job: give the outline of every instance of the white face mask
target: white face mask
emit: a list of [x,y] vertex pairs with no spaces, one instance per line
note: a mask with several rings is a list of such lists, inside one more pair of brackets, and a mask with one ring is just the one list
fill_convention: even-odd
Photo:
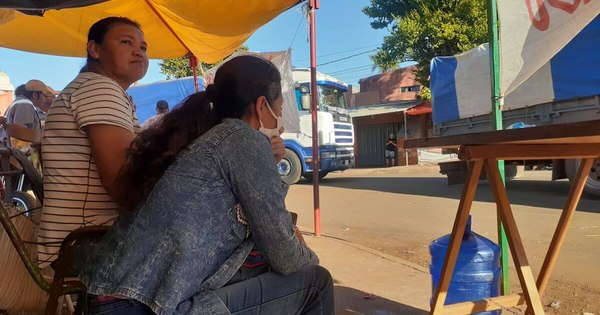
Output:
[[276,116],[274,112],[272,110],[269,103],[265,100],[268,109],[271,114],[276,120],[277,123],[276,128],[271,129],[265,128],[259,117],[259,121],[260,125],[259,131],[269,138],[269,139],[273,137],[281,135],[280,134],[280,130],[283,125],[282,116]]

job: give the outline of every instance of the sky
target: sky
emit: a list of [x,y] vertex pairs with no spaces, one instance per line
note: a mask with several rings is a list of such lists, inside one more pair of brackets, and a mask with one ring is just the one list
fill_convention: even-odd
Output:
[[[318,71],[329,74],[343,81],[356,86],[359,79],[379,73],[369,58],[382,43],[384,36],[389,34],[387,30],[375,30],[371,28],[369,19],[361,10],[370,4],[370,0],[322,0],[316,14],[317,36],[317,61]],[[60,90],[70,82],[85,63],[83,58],[75,58],[51,56],[0,48],[0,71],[6,72],[15,87],[33,78],[42,80],[54,89]],[[309,34],[308,22],[302,12],[302,6],[296,6],[283,13],[255,32],[246,43],[250,50],[262,52],[292,49],[292,64],[296,67],[310,67]],[[161,74],[158,60],[151,60],[147,74],[139,83],[149,83],[166,79],[165,75]]]

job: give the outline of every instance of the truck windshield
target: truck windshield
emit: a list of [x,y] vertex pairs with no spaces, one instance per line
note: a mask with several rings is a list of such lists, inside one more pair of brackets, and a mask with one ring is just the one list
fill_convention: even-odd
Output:
[[326,86],[322,86],[318,86],[319,96],[319,105],[324,106],[342,108],[346,109],[347,107],[345,99],[343,95],[344,91],[337,88]]

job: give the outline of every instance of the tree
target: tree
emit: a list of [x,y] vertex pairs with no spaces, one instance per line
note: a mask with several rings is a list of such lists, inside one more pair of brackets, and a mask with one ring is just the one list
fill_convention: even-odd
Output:
[[[193,71],[191,66],[187,57],[179,57],[181,58],[165,59],[161,60],[159,63],[161,73],[166,75],[168,79],[173,79],[185,77],[193,75]],[[222,60],[216,63],[208,64],[203,62],[199,62],[197,69],[197,73],[201,74],[203,69],[209,69],[221,63]],[[244,45],[237,49],[236,51],[248,51],[248,47]]]
[[390,35],[385,37],[381,47],[376,54],[371,57],[375,64],[385,70],[397,69],[399,63],[405,61],[417,61],[417,70],[416,77],[418,81],[427,86],[429,85],[430,61],[435,56],[451,56],[468,50],[488,41],[486,0],[371,0],[371,6],[364,8],[363,12],[374,20],[370,25],[375,29],[387,27],[390,31]]
[[387,0],[371,0],[371,6],[363,8],[363,13],[376,20],[371,23],[372,28],[377,29],[386,28],[395,21],[396,17],[402,17],[413,9],[411,0],[397,0],[393,1]]

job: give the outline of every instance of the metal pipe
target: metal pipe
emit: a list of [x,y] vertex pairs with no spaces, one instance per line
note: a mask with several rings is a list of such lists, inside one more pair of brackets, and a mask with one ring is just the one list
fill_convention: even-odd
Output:
[[316,10],[319,6],[319,0],[309,0],[309,18],[310,40],[310,58],[311,80],[311,106],[312,128],[312,133],[313,159],[312,163],[314,208],[314,232],[316,237],[320,237],[320,212],[319,189],[319,165],[320,159],[319,152],[317,113],[318,109],[317,88],[316,79],[317,75],[316,50],[316,17],[315,19]]
[[192,67],[195,92],[199,92],[199,86],[198,82],[197,69],[198,63],[197,59],[194,55],[190,53],[190,55],[188,56],[190,67]]
[[[488,0],[488,24],[490,55],[490,80],[492,95],[491,94],[492,114],[494,126],[494,130],[503,130],[503,124],[501,106],[503,104],[500,87],[500,69],[499,42],[498,27],[497,0]],[[498,238],[501,249],[502,283],[501,287],[503,295],[509,294],[510,289],[508,251],[508,243],[506,234],[499,217],[497,221],[498,229]],[[498,168],[503,184],[505,180],[504,165],[504,160],[498,160]]]
[[[408,138],[408,134],[407,130],[408,128],[407,121],[407,117],[406,110],[403,111],[404,123],[404,140],[406,141]],[[405,161],[405,166],[409,166],[408,149],[404,147]]]

